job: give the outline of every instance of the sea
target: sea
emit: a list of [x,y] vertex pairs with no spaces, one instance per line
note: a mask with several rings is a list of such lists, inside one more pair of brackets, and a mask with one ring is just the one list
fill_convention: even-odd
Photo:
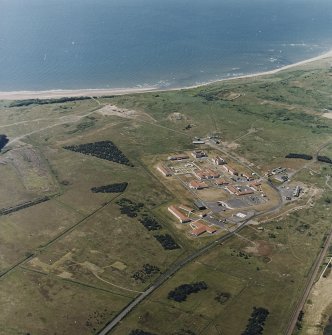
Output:
[[67,89],[106,88],[131,88],[140,87],[173,88],[195,85],[225,78],[271,70],[316,56],[332,49],[332,0],[326,0],[0,0],[0,91]]

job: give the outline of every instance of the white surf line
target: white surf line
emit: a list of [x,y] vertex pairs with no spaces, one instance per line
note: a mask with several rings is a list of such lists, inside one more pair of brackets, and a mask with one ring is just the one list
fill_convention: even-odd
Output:
[[93,275],[100,280],[110,285],[126,291],[137,293],[143,293],[145,292],[130,289],[114,284],[104,279],[99,276],[94,272],[92,270]]
[[303,65],[309,64],[315,61],[322,60],[332,57],[332,50],[331,50],[318,56],[301,61],[292,64],[286,65],[276,69],[244,75],[225,78],[221,79],[189,86],[179,87],[168,89],[159,89],[155,87],[135,88],[94,89],[86,89],[66,90],[60,89],[56,90],[36,91],[6,91],[8,92],[0,91],[0,100],[13,100],[32,99],[37,98],[41,99],[46,98],[50,99],[55,98],[69,97],[92,96],[123,95],[145,93],[153,93],[175,91],[183,90],[202,87],[226,81],[241,79],[253,78],[262,76],[275,74],[288,69]]

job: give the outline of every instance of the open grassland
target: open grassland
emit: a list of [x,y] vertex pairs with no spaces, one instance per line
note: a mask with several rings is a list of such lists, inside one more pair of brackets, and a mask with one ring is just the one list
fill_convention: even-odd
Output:
[[[50,200],[0,217],[0,304],[4,311],[0,317],[0,334],[95,334],[126,305],[175,262],[216,238],[189,238],[182,226],[175,223],[166,206],[176,202],[191,204],[192,194],[158,174],[155,169],[158,159],[169,154],[193,149],[192,138],[217,133],[221,136],[220,155],[231,157],[235,165],[252,162],[252,168],[262,175],[271,168],[284,165],[294,171],[293,181],[306,186],[306,193],[302,198],[286,205],[283,212],[271,213],[262,230],[256,225],[248,226],[238,235],[187,265],[137,307],[115,330],[114,334],[125,335],[137,328],[149,331],[158,335],[239,334],[243,331],[254,306],[267,308],[270,313],[266,322],[264,334],[275,335],[282,334],[304,287],[312,266],[331,224],[331,165],[314,161],[290,160],[284,157],[291,152],[315,155],[320,147],[332,140],[332,120],[322,117],[326,109],[331,109],[332,78],[329,60],[283,72],[273,76],[236,80],[186,90],[127,95],[40,105],[36,104],[10,108],[6,101],[0,104],[0,133],[6,134],[10,141],[0,155],[1,165],[0,209],[10,207],[48,195]],[[63,147],[111,140],[135,167],[128,166],[67,150]],[[179,285],[204,280],[209,288],[188,296],[187,301],[180,303],[167,299],[168,292]],[[128,186],[123,193],[92,193],[91,188],[127,181]],[[122,212],[117,200],[128,199],[136,204],[142,203],[141,209],[132,218]],[[154,236],[169,234],[181,248],[166,251]],[[143,214],[156,219],[161,227],[158,231],[148,231],[139,220]],[[331,145],[321,149],[320,155],[332,156]],[[152,273],[144,273],[146,263],[159,269]],[[215,299],[223,293],[230,294],[223,304]]]
[[[264,334],[283,334],[285,330],[285,325],[297,301],[299,295],[304,287],[304,283],[309,274],[311,265],[322,243],[326,229],[330,227],[332,215],[329,206],[323,201],[318,201],[315,207],[288,215],[287,218],[265,224],[263,231],[257,230],[256,226],[251,226],[242,231],[237,237],[210,252],[182,270],[138,308],[127,320],[124,324],[113,332],[117,335],[128,334],[130,329],[144,329],[156,334],[175,334],[182,328],[186,328],[196,334],[213,334],[216,328],[220,334],[239,334],[244,330],[253,306],[267,308],[270,312],[266,324]],[[181,284],[205,280],[208,286],[207,290],[189,296],[186,302],[178,303],[167,299],[168,292]],[[219,293],[230,293],[230,298],[223,305],[215,300]],[[186,323],[184,319],[190,319],[192,323]]]
[[129,302],[129,298],[103,290],[99,290],[67,280],[60,280],[54,276],[42,274],[21,269],[10,274],[9,278],[1,283],[2,288],[0,297],[0,301],[2,308],[2,312],[0,318],[0,335],[33,334],[53,335],[58,334],[95,334],[102,324],[117,313],[123,306]]

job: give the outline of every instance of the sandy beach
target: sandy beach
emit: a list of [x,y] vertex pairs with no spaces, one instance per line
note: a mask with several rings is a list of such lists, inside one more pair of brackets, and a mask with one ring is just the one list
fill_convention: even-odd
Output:
[[67,97],[96,96],[117,95],[121,95],[137,93],[169,91],[194,88],[211,84],[224,81],[257,77],[267,75],[275,74],[281,71],[308,64],[317,61],[332,58],[332,49],[330,51],[318,56],[272,70],[268,71],[232,77],[192,86],[167,89],[161,89],[154,87],[148,87],[140,88],[142,87],[124,88],[102,89],[89,89],[67,90],[57,89],[59,90],[33,91],[22,91],[0,92],[0,100],[12,100],[35,99],[45,99]]

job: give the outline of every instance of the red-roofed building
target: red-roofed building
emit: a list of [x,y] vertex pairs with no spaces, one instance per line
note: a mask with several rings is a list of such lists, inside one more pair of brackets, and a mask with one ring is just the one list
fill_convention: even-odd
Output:
[[194,180],[192,180],[189,184],[189,186],[190,188],[198,190],[208,188],[208,186],[205,182],[201,182]]
[[228,185],[229,183],[228,181],[224,179],[218,179],[220,178],[214,180],[214,182],[215,184],[220,186],[223,185]]
[[178,208],[177,207],[172,205],[168,207],[168,211],[172,213],[181,223],[186,223],[191,221],[191,219],[178,210]]
[[201,170],[197,172],[194,173],[194,174],[199,180],[208,179],[213,179],[221,177],[219,176],[221,175],[217,172],[210,169],[204,169],[206,170]]
[[223,167],[226,171],[232,175],[234,175],[238,176],[238,171],[237,171],[228,165],[223,165]]
[[180,204],[182,205],[177,206],[180,208],[178,209],[181,209],[189,213],[195,212],[194,211],[194,209],[186,205]]
[[196,221],[196,222],[191,223],[191,227],[193,228],[190,232],[191,235],[198,236],[206,232],[212,234],[216,232],[216,229],[205,224],[200,221]]

